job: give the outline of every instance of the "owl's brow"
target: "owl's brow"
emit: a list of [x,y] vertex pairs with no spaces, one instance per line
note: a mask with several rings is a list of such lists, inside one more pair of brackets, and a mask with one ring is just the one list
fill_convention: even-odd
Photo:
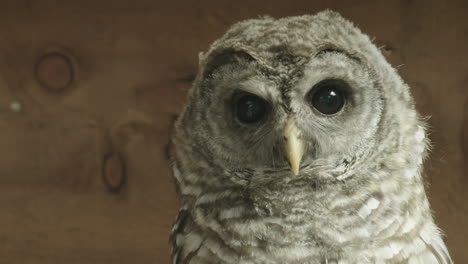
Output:
[[319,48],[317,52],[313,55],[311,59],[318,57],[327,53],[337,53],[342,54],[349,58],[349,59],[354,60],[358,62],[360,62],[362,61],[360,57],[358,56],[357,52],[353,52],[347,51],[343,49],[334,46],[326,45],[321,48]]

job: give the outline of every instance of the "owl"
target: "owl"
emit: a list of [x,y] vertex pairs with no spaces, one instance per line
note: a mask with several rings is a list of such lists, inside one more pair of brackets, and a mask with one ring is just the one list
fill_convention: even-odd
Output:
[[274,263],[320,264],[331,263],[349,264],[390,263],[448,264],[452,262],[439,230],[433,219],[422,176],[422,165],[428,146],[424,120],[417,112],[408,87],[370,39],[351,23],[335,12],[327,10],[316,14],[277,19],[265,17],[243,21],[234,25],[204,53],[200,54],[199,72],[188,95],[188,102],[175,124],[173,170],[182,204],[172,231],[173,263],[235,263],[239,264]]

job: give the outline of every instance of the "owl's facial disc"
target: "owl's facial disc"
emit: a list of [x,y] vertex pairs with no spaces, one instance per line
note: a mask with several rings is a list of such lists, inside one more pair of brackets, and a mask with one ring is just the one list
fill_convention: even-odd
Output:
[[284,137],[286,145],[286,151],[289,162],[292,170],[295,175],[299,174],[301,160],[304,153],[304,143],[302,139],[302,133],[297,127],[295,123],[295,116],[293,115],[289,117],[284,130]]
[[[324,116],[333,116],[341,111],[344,107],[346,95],[345,92],[349,87],[345,81],[338,79],[326,79],[316,84],[306,95],[306,99],[314,109]],[[296,124],[296,118],[294,114],[291,114],[288,119],[283,134],[285,140],[287,157],[292,170],[295,175],[299,175],[301,160],[304,154],[305,149],[303,136],[302,133]]]

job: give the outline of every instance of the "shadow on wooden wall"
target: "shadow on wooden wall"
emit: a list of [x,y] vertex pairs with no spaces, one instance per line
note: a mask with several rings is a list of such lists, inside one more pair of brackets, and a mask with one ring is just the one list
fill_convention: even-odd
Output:
[[468,48],[468,7],[464,2],[424,1],[300,1],[204,1],[159,3],[155,1],[81,1],[69,2],[47,0],[43,1],[17,1],[13,4],[3,4],[0,13],[0,195],[0,255],[4,263],[169,263],[168,235],[178,207],[165,149],[173,119],[182,108],[186,92],[197,69],[197,55],[234,22],[264,14],[279,16],[314,13],[325,8],[335,9],[354,22],[383,46],[387,57],[413,89],[420,110],[423,114],[433,116],[430,120],[434,150],[426,164],[430,198],[438,222],[447,235],[446,241],[456,263],[468,263],[467,245],[468,235],[468,98]]

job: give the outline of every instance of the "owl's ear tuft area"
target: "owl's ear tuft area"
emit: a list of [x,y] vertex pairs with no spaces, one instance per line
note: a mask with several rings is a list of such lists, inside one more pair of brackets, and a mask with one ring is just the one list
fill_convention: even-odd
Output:
[[244,51],[237,50],[231,49],[226,49],[228,50],[223,50],[214,54],[211,54],[206,63],[203,73],[203,79],[210,78],[216,69],[224,65],[231,64],[238,64],[242,61],[255,61],[254,57]]

